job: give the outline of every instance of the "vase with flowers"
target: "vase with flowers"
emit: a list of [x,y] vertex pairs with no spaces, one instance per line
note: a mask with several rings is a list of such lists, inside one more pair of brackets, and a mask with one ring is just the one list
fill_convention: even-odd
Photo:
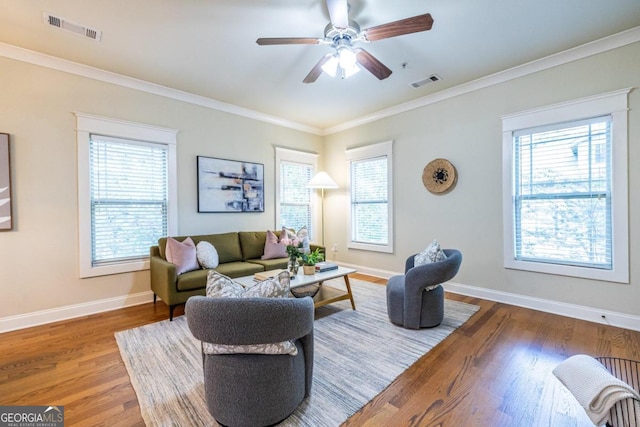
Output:
[[280,241],[285,244],[287,253],[289,257],[288,265],[288,269],[290,276],[294,277],[297,275],[299,267],[298,260],[300,256],[302,245],[302,241],[300,241],[296,238],[291,239],[287,237],[284,238]]

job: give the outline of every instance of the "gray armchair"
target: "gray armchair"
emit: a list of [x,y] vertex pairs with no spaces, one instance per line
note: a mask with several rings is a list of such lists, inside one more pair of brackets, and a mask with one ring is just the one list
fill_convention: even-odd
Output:
[[[458,272],[462,259],[462,255],[457,249],[445,249],[443,253],[447,256],[446,260],[414,267],[414,255],[407,258],[405,266],[405,274],[391,277],[387,284],[387,308],[390,321],[395,324],[410,329],[417,329],[425,327],[434,327],[440,324],[444,317],[444,290],[440,284],[452,279]],[[431,286],[437,286],[431,290],[424,290]]]
[[263,426],[275,424],[289,416],[310,393],[312,380],[314,347],[313,342],[314,305],[312,298],[211,298],[195,295],[187,300],[185,310],[188,325],[195,338],[207,343],[233,345],[264,344],[292,340],[298,349],[298,355],[230,354],[203,354],[205,397],[209,411],[219,424],[230,426]]

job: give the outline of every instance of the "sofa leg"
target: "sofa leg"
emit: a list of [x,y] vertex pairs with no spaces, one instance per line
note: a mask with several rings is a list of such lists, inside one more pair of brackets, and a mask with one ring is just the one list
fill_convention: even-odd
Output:
[[153,299],[153,303],[156,304],[157,298],[157,296],[154,292]]
[[173,314],[175,309],[177,305],[170,305],[169,308],[169,320],[172,321],[173,319]]

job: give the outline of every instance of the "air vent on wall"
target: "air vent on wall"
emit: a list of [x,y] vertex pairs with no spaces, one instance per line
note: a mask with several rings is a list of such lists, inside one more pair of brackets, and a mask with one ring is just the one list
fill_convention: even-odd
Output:
[[53,15],[45,12],[43,16],[45,24],[54,27],[71,32],[75,34],[89,38],[93,40],[100,41],[101,37],[101,31],[84,26]]
[[433,74],[425,79],[411,83],[409,84],[415,88],[418,88],[429,83],[436,82],[441,80],[441,77],[436,74]]

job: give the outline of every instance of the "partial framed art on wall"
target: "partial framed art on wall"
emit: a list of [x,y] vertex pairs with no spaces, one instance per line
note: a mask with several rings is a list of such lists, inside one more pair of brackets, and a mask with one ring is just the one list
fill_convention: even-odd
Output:
[[198,212],[208,213],[225,212],[264,212],[264,164],[197,156],[198,198]]
[[6,231],[11,230],[13,225],[12,214],[11,189],[10,149],[9,144],[9,135],[4,133],[0,133],[0,231]]

